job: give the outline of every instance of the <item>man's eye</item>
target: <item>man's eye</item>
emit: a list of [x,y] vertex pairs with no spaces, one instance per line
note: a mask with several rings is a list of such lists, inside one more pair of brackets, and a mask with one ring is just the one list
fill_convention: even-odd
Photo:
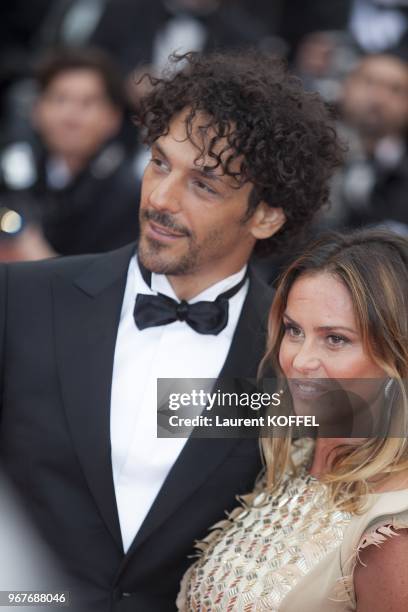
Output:
[[165,166],[164,162],[160,159],[159,158],[151,157],[150,162],[152,163],[159,168],[161,168],[165,167]]
[[208,193],[212,195],[216,195],[217,193],[217,192],[206,184],[201,181],[195,181],[195,184],[197,188]]

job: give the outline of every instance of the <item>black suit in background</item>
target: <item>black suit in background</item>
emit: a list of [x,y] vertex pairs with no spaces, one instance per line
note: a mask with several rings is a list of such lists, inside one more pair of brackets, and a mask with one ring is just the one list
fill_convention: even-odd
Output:
[[41,228],[45,238],[55,252],[61,255],[74,255],[105,252],[122,247],[138,237],[139,221],[140,182],[136,175],[133,158],[118,138],[107,143],[97,151],[84,168],[63,187],[59,188],[52,185],[47,175],[47,167],[50,163],[50,158],[42,144],[36,141],[26,143],[32,154],[32,171],[36,181],[26,189],[16,190],[0,175],[0,194],[2,205],[18,211],[28,223],[33,219]]
[[[153,61],[155,38],[176,14],[182,14],[183,11],[171,10],[166,6],[166,1],[136,0],[115,0],[108,3],[105,11],[98,25],[89,40],[92,45],[99,46],[109,52],[127,73],[140,65],[149,64]],[[261,39],[269,33],[265,23],[255,15],[253,11],[248,11],[238,4],[222,2],[216,10],[201,15],[193,11],[184,13],[189,15],[202,25],[206,33],[203,51],[211,51],[215,49],[258,45]]]
[[[236,505],[235,496],[251,490],[260,466],[257,440],[219,439],[190,439],[177,460],[127,554],[123,553],[112,475],[109,422],[111,381],[115,343],[128,265],[135,246],[130,245],[112,253],[59,259],[0,267],[1,297],[0,324],[2,388],[1,443],[2,461],[46,540],[59,555],[86,603],[82,606],[76,602],[74,609],[95,612],[166,612],[174,609],[180,578],[189,564],[194,540],[204,536],[208,527],[223,517],[224,511]],[[222,374],[231,377],[254,377],[264,349],[265,322],[272,296],[271,290],[252,275],[248,293]]]
[[363,205],[359,202],[357,198],[353,199],[353,192],[342,190],[340,203],[347,212],[345,220],[345,224],[352,227],[359,227],[369,225],[386,224],[392,229],[396,229],[406,235],[408,234],[408,209],[407,205],[408,183],[408,149],[397,164],[391,168],[381,166],[373,160],[368,160],[367,163],[371,169],[374,179],[372,187]]
[[139,216],[140,183],[136,176],[133,159],[125,156],[124,148],[120,142],[113,142],[98,153],[73,181],[61,190],[53,189],[46,185],[43,176],[33,193],[39,205],[42,230],[46,239],[57,253],[63,255],[72,255],[103,252],[121,247],[137,237],[139,230]]

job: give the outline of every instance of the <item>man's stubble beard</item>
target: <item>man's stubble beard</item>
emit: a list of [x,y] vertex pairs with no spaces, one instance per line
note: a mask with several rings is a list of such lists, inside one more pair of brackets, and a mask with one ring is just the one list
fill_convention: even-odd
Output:
[[151,239],[145,238],[141,238],[138,250],[138,255],[141,262],[145,267],[152,272],[159,274],[174,275],[184,275],[190,272],[190,267],[194,267],[197,258],[197,254],[194,249],[190,248],[188,252],[175,259],[168,253],[169,247]]
[[181,239],[190,241],[186,251],[178,256],[171,256],[169,247],[151,239],[141,237],[138,248],[138,255],[141,262],[147,269],[154,273],[161,274],[179,276],[190,275],[199,272],[202,263],[206,263],[205,258],[206,253],[210,253],[216,249],[218,245],[222,244],[222,232],[216,229],[209,234],[201,245],[196,242],[194,236],[191,236]]

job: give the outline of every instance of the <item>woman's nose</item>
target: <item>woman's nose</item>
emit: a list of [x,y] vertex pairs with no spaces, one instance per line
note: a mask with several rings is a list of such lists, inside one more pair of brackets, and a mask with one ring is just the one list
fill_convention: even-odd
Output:
[[295,355],[292,361],[292,365],[295,370],[304,375],[317,373],[320,369],[321,363],[317,350],[307,343],[304,343],[298,350]]

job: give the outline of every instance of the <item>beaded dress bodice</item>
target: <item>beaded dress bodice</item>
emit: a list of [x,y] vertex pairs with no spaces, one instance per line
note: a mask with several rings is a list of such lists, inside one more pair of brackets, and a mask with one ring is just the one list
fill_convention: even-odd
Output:
[[233,610],[248,612],[262,611],[277,612],[287,594],[335,548],[342,543],[344,531],[351,519],[350,513],[336,510],[330,506],[326,487],[309,475],[305,466],[295,478],[287,477],[273,496],[261,491],[248,508],[241,507],[234,510],[227,520],[215,525],[209,536],[197,546],[204,552],[184,577],[178,601],[179,609],[188,611],[213,612],[225,612]]
[[177,602],[178,609],[185,612],[350,612],[357,610],[353,574],[361,550],[371,545],[380,546],[400,529],[408,529],[408,489],[392,490],[370,495],[365,510],[361,513],[352,515],[333,506],[326,486],[310,475],[308,470],[313,452],[313,441],[304,439],[293,443],[292,459],[297,469],[297,476],[287,475],[273,495],[261,489],[258,495],[234,510],[227,519],[215,525],[208,536],[196,545],[202,553],[184,576]]

